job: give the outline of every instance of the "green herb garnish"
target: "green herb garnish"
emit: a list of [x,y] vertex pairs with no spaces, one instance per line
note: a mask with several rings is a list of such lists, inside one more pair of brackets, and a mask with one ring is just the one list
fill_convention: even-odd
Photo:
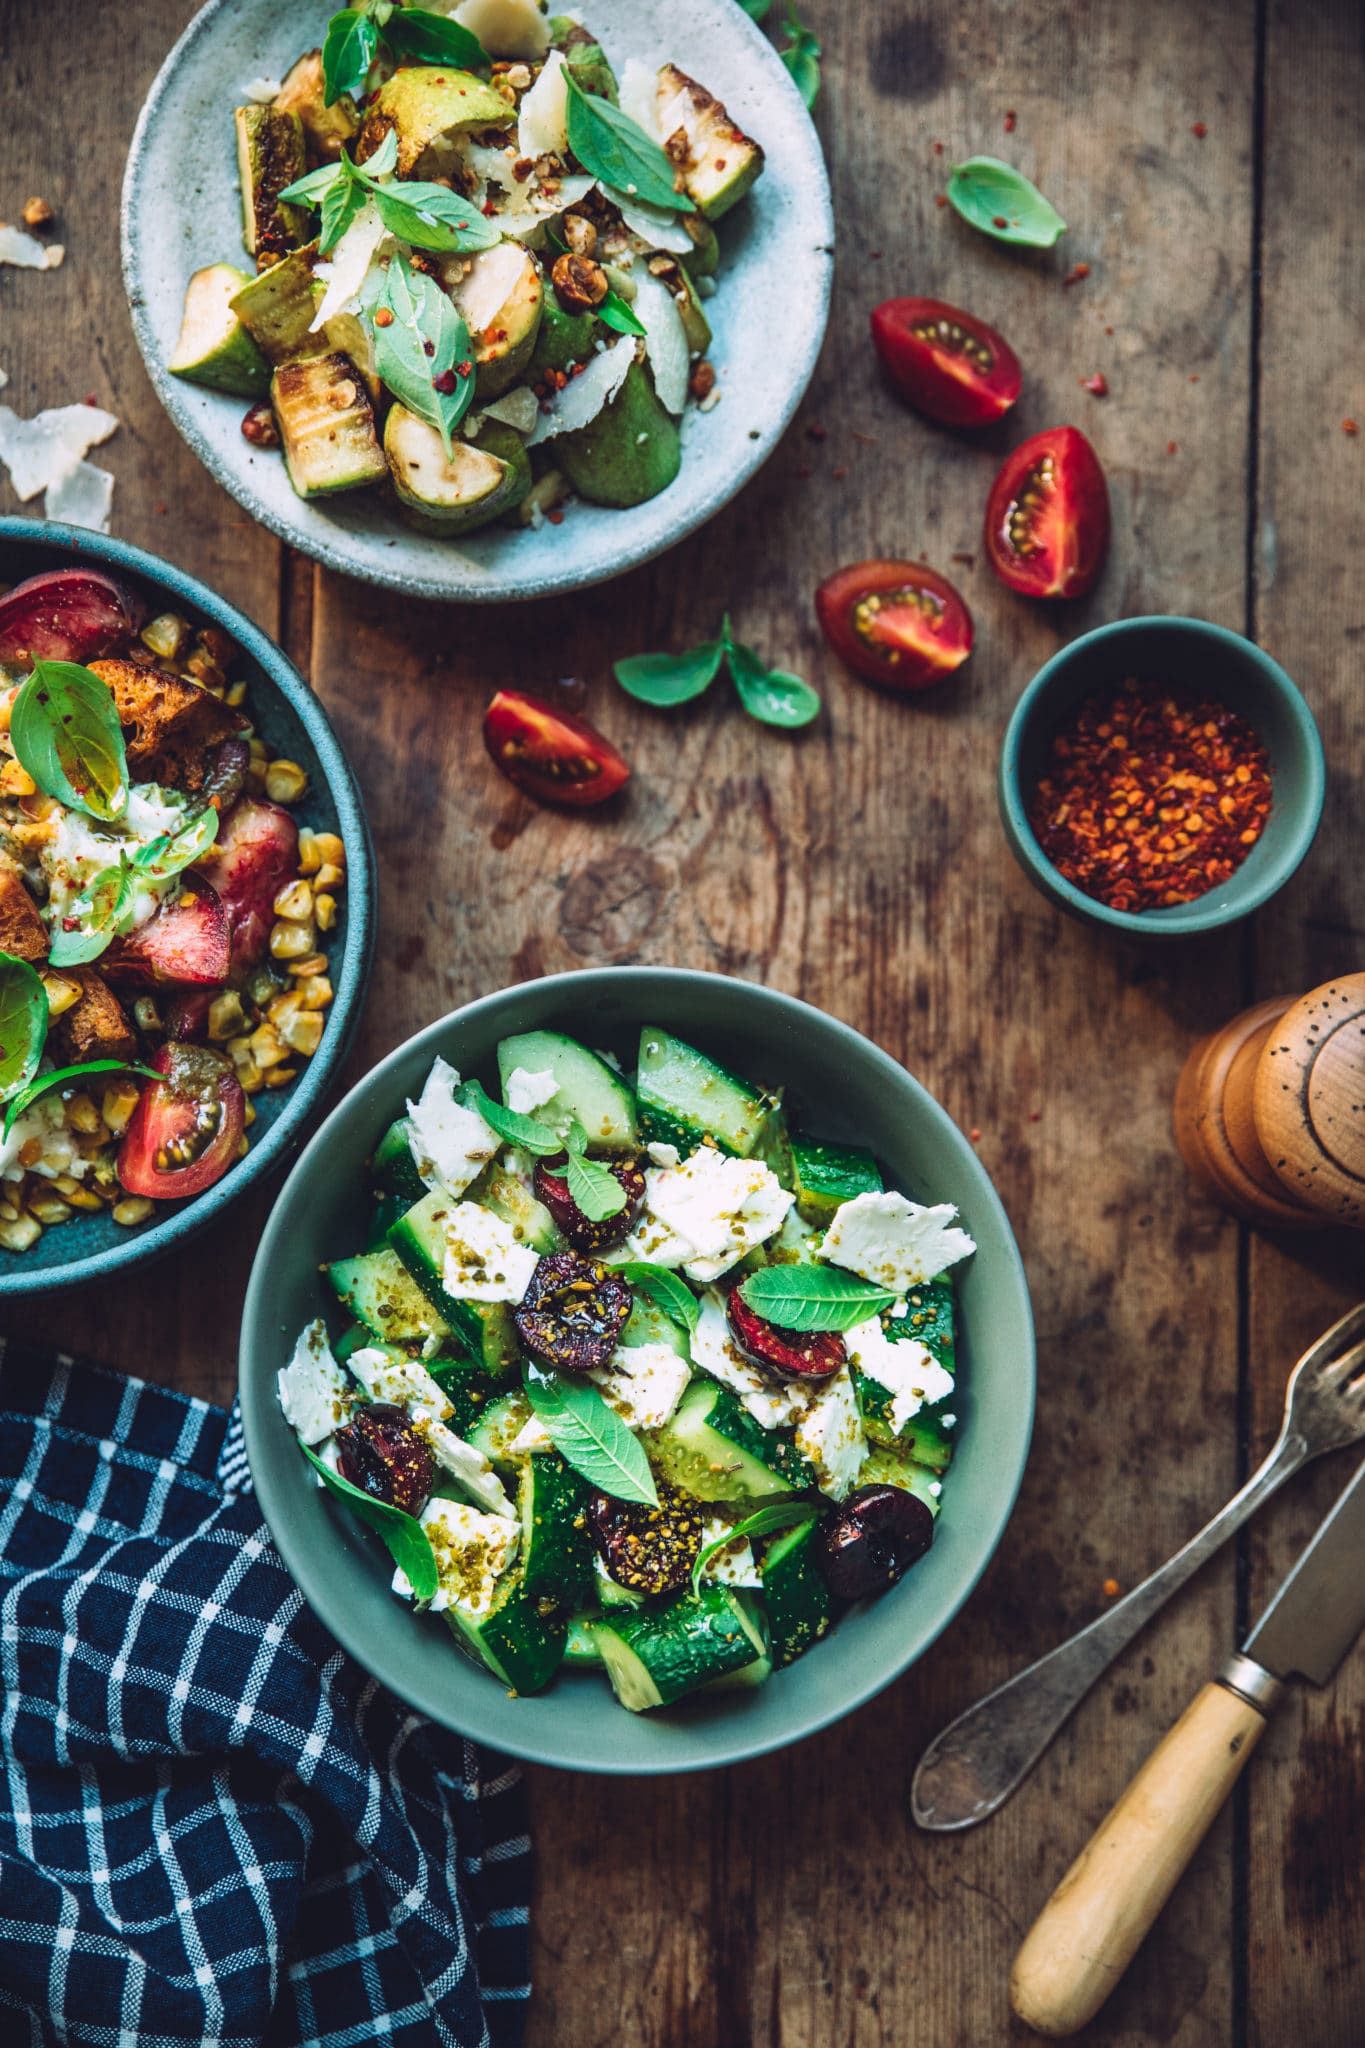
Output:
[[1050,248],[1067,226],[1051,204],[1023,174],[1000,160],[982,155],[951,168],[946,196],[961,217],[981,232],[1000,241],[1032,247]]
[[120,721],[110,687],[88,669],[70,662],[38,660],[16,696],[11,712],[10,735],[15,757],[45,795],[107,823],[119,819],[128,802],[128,769]]
[[564,1140],[539,1120],[511,1110],[491,1099],[476,1078],[462,1083],[457,1095],[459,1102],[479,1115],[499,1137],[538,1156],[549,1156],[564,1151]]
[[32,1079],[42,1055],[48,1027],[48,997],[41,977],[29,963],[0,951],[0,1100],[25,1087]]
[[631,1261],[613,1268],[621,1277],[650,1298],[669,1319],[690,1333],[696,1328],[700,1312],[699,1303],[685,1282],[671,1270],[648,1261]]
[[615,1498],[658,1506],[658,1492],[643,1449],[626,1424],[591,1382],[562,1377],[527,1363],[523,1382],[532,1407],[562,1457],[592,1484]]
[[565,1143],[567,1154],[566,1179],[570,1197],[589,1220],[595,1222],[604,1221],[617,1214],[626,1206],[627,1196],[620,1182],[610,1168],[592,1160],[587,1155],[587,1137],[581,1126],[575,1122],[570,1127]]
[[819,94],[821,82],[821,44],[814,34],[801,22],[789,0],[784,23],[789,39],[779,53],[808,110],[813,110]]
[[422,1522],[397,1507],[380,1501],[357,1488],[325,1464],[306,1444],[299,1446],[328,1489],[351,1508],[354,1513],[381,1536],[394,1561],[408,1579],[415,1601],[430,1602],[438,1589],[439,1581],[435,1557]]
[[203,857],[216,841],[220,821],[218,811],[210,804],[191,818],[177,832],[160,836],[140,846],[133,856],[132,865],[135,870],[145,872],[154,878],[164,878],[176,874]]
[[98,871],[71,903],[66,914],[57,921],[52,930],[49,957],[53,967],[60,968],[87,963],[100,956],[119,933],[127,928],[133,906],[133,891],[129,867],[123,859]]
[[677,654],[655,653],[627,658],[614,664],[614,673],[621,686],[636,699],[659,709],[689,702],[705,693],[725,662],[745,710],[759,722],[794,729],[810,723],[820,713],[821,696],[802,679],[786,671],[768,669],[752,647],[734,640],[728,614],[722,626],[722,637]]
[[89,1077],[115,1072],[130,1072],[158,1082],[166,1078],[151,1068],[118,1059],[102,1059],[66,1067],[47,1074],[37,1076],[15,1094],[6,1105],[2,1136],[7,1140],[17,1119],[38,1100],[54,1090],[70,1086]]
[[475,380],[471,345],[466,325],[449,298],[431,278],[413,269],[398,255],[389,266],[381,302],[393,314],[389,326],[375,326],[376,367],[380,377],[402,404],[439,432],[448,460],[453,451],[453,432],[472,401]]
[[319,253],[329,255],[367,202],[372,201],[385,227],[399,239],[421,249],[444,254],[470,254],[497,245],[501,232],[468,200],[443,185],[419,180],[391,181],[397,162],[397,137],[391,129],[373,155],[361,166],[343,154],[337,161],[313,170],[283,190],[281,199],[320,209]]
[[362,0],[362,6],[343,9],[330,18],[323,47],[324,101],[329,107],[345,94],[361,94],[382,42],[394,57],[405,57],[417,63],[449,65],[462,70],[489,68],[491,59],[472,32],[446,17],[425,10],[394,5],[394,0]]
[[621,333],[647,338],[647,330],[626,299],[611,287],[602,301],[593,309],[597,317],[605,326]]
[[708,1563],[738,1539],[769,1534],[817,1518],[822,1510],[812,1501],[801,1500],[774,1503],[759,1509],[728,1530],[726,1534],[706,1545],[699,1553],[694,1563],[692,1575],[692,1589],[694,1597],[699,1595],[703,1573]]
[[892,1307],[898,1296],[850,1273],[823,1265],[767,1265],[749,1276],[740,1286],[741,1297],[754,1311],[782,1329],[799,1332],[846,1331]]
[[600,96],[585,93],[566,66],[568,145],[588,174],[614,190],[663,208],[686,212],[696,211],[691,199],[674,188],[675,169],[664,151],[632,118]]

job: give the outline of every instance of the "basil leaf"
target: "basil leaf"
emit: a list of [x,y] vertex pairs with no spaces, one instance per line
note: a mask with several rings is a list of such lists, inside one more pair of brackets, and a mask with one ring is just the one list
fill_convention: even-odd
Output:
[[42,1055],[48,1027],[48,997],[41,977],[29,963],[0,951],[0,1099],[8,1096],[31,1081]]
[[390,175],[396,170],[398,155],[398,137],[396,127],[387,131],[378,147],[365,161],[363,167],[343,158],[349,172],[365,181],[371,182]]
[[647,338],[647,330],[626,299],[612,287],[594,310],[598,319],[606,326],[618,332],[632,334],[643,338]]
[[500,229],[468,200],[445,187],[420,181],[405,181],[390,185],[376,184],[365,169],[361,174],[371,191],[378,211],[389,232],[414,247],[439,253],[471,253],[495,246],[501,239]]
[[741,5],[746,13],[753,19],[761,22],[770,11],[774,0],[740,0]]
[[46,795],[104,821],[116,820],[125,812],[128,795],[127,761],[118,713],[109,686],[83,666],[68,662],[39,660],[12,704],[10,731],[12,747],[23,768]]
[[457,1097],[461,1104],[479,1114],[494,1132],[506,1141],[517,1145],[537,1156],[549,1156],[564,1151],[563,1140],[544,1124],[533,1118],[513,1111],[491,1099],[477,1080],[472,1079],[462,1084]]
[[523,1381],[531,1406],[563,1458],[598,1489],[616,1498],[658,1506],[658,1492],[643,1449],[622,1419],[591,1382],[568,1379],[527,1364]]
[[694,700],[706,691],[718,672],[725,650],[723,641],[707,642],[679,655],[656,653],[627,658],[614,664],[614,673],[622,688],[639,701],[658,707],[667,707]]
[[779,53],[782,62],[792,77],[808,110],[813,110],[819,94],[821,82],[820,60],[822,53],[821,45],[815,35],[801,23],[793,7],[789,3],[784,24],[791,39]]
[[[474,381],[467,328],[449,298],[430,277],[411,270],[403,258],[395,257],[388,269],[383,302],[394,315],[392,324],[375,328],[376,366],[380,378],[408,409],[439,432],[448,457],[452,451],[452,432],[472,401]],[[435,379],[452,376],[454,386],[448,393],[437,389]],[[457,359],[469,364],[464,375],[456,370]]]
[[280,192],[279,199],[313,207],[319,206],[328,191],[339,183],[348,182],[350,169],[349,160],[344,157],[337,161],[320,166],[296,180]]
[[299,1446],[327,1487],[383,1539],[396,1565],[406,1574],[415,1600],[429,1601],[439,1588],[435,1556],[421,1521],[395,1506],[376,1500],[331,1470],[306,1444]]
[[346,8],[333,15],[329,22],[323,48],[324,104],[329,107],[345,94],[358,94],[363,90],[372,64],[378,52],[378,29],[368,9]]
[[8,1140],[15,1122],[34,1103],[55,1089],[66,1087],[89,1076],[124,1071],[137,1074],[159,1082],[165,1078],[155,1070],[131,1062],[110,1058],[78,1064],[37,1076],[14,1095],[6,1106],[3,1127],[3,1139]]
[[219,827],[219,813],[209,804],[185,824],[178,832],[161,836],[140,846],[133,858],[133,868],[160,879],[180,872],[200,859],[215,843]]
[[778,1502],[757,1510],[728,1530],[724,1536],[711,1542],[700,1551],[694,1563],[692,1574],[692,1589],[694,1596],[699,1595],[702,1576],[707,1564],[737,1539],[772,1533],[818,1517],[822,1510],[813,1502],[801,1500]]
[[383,39],[391,52],[422,64],[447,65],[462,70],[489,69],[492,61],[475,35],[457,22],[424,10],[396,7],[382,29]]
[[367,199],[367,188],[358,180],[348,175],[344,181],[331,186],[322,196],[319,238],[319,254],[325,256],[330,254],[359,214]]
[[584,1151],[586,1140],[580,1126],[574,1126],[568,1141],[566,1174],[569,1196],[591,1221],[603,1221],[621,1212],[627,1201],[625,1190],[609,1168],[587,1158]]
[[647,1261],[631,1261],[613,1268],[620,1276],[646,1295],[675,1323],[690,1333],[697,1327],[700,1311],[699,1303],[685,1282],[671,1270]]
[[727,653],[731,675],[745,710],[759,722],[789,729],[802,728],[818,716],[821,706],[820,694],[801,678],[779,670],[768,670],[753,649],[741,643],[727,641]]
[[758,1270],[741,1284],[741,1296],[750,1307],[780,1328],[801,1332],[847,1330],[893,1306],[897,1296],[857,1276],[832,1267],[802,1265],[772,1265]]
[[946,195],[961,217],[980,232],[1000,241],[1032,247],[1051,248],[1067,225],[1050,203],[1022,173],[1000,160],[981,155],[951,168]]
[[[123,861],[100,870],[72,902],[66,917],[58,921],[52,932],[49,954],[50,964],[57,968],[82,964],[99,957],[118,934],[132,906],[132,890],[129,870]],[[71,919],[77,920],[73,929],[66,928]]]
[[585,93],[567,68],[567,130],[570,149],[584,169],[603,183],[626,194],[675,211],[696,211],[690,198],[674,189],[674,168],[662,149],[636,122],[604,98]]

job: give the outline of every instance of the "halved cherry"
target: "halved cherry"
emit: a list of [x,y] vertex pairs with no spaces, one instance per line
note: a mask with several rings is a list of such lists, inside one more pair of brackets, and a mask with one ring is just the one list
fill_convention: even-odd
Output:
[[176,887],[147,922],[110,948],[100,966],[110,980],[134,984],[163,983],[210,987],[224,983],[231,963],[231,938],[227,916],[215,890],[197,874],[189,871],[178,877]]
[[799,1332],[780,1327],[758,1314],[746,1303],[737,1285],[730,1291],[727,1302],[727,1317],[734,1340],[749,1362],[771,1378],[816,1380],[827,1378],[847,1363],[848,1354],[844,1339],[838,1332]]
[[230,932],[233,967],[240,969],[255,966],[263,959],[274,919],[273,904],[278,891],[295,877],[298,867],[298,829],[289,813],[275,804],[248,798],[239,801],[224,815],[215,844],[197,864],[220,898]]
[[1106,557],[1110,534],[1110,509],[1104,473],[1095,450],[1081,431],[1067,425],[1036,434],[1010,453],[999,470],[989,496],[985,524],[985,546],[996,574],[1012,589],[1030,596],[1072,598],[1086,594],[1098,579]]
[[933,420],[955,427],[976,427],[998,419],[1017,401],[1022,383],[1022,369],[1010,346],[998,332],[965,311],[939,300],[910,297],[887,300],[871,313],[872,338],[880,361],[902,397]]
[[599,1162],[607,1166],[626,1196],[625,1206],[614,1215],[597,1222],[587,1216],[571,1195],[562,1155],[554,1160],[539,1158],[534,1169],[533,1187],[536,1197],[545,1205],[564,1236],[580,1251],[596,1254],[618,1245],[628,1236],[643,1205],[646,1188],[644,1171],[634,1158]]
[[541,1257],[514,1320],[524,1348],[536,1359],[558,1370],[583,1373],[608,1364],[633,1306],[633,1295],[629,1284],[608,1269],[569,1250]]
[[29,662],[41,659],[87,663],[121,648],[142,623],[146,608],[135,593],[92,568],[73,567],[39,573],[17,585],[0,598],[0,662]]
[[203,1043],[207,1039],[209,1012],[213,998],[213,991],[207,987],[190,988],[172,998],[160,1008],[167,1039]]
[[162,1199],[180,1199],[196,1195],[216,1181],[235,1160],[245,1124],[245,1097],[231,1062],[213,1049],[174,1041],[160,1047],[149,1062],[164,1079],[145,1084],[119,1150],[117,1166],[119,1180],[128,1193]]
[[340,1474],[363,1493],[418,1517],[430,1497],[435,1471],[434,1457],[429,1445],[399,1405],[386,1403],[365,1403],[356,1407],[349,1422],[335,1432]]
[[520,788],[539,800],[574,807],[588,807],[605,801],[624,785],[632,771],[620,753],[593,726],[544,700],[521,692],[500,690],[491,701],[484,718],[484,744],[498,769]]
[[946,680],[970,656],[974,636],[971,615],[961,596],[946,579],[924,564],[898,560],[872,560],[848,566],[826,579],[815,591],[817,616],[828,643],[854,673],[868,681],[906,694],[927,689]]

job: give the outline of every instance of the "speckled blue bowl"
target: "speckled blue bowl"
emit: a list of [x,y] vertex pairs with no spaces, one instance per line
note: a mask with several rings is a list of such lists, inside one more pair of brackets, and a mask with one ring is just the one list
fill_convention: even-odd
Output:
[[257,1095],[250,1153],[209,1190],[185,1203],[159,1205],[152,1220],[131,1229],[114,1224],[106,1211],[50,1229],[23,1255],[0,1253],[0,1296],[25,1296],[102,1278],[153,1259],[205,1228],[299,1146],[348,1048],[361,1010],[373,947],[376,893],[373,851],[357,784],[328,720],[308,686],[284,653],[243,614],[196,579],[144,551],[96,533],[17,518],[0,518],[0,585],[8,586],[44,570],[83,560],[142,588],[156,609],[172,609],[228,631],[240,653],[236,672],[248,678],[247,710],[273,753],[295,760],[308,772],[309,789],[292,813],[301,825],[341,835],[349,869],[341,919],[329,946],[334,993],[319,1050],[287,1089]]

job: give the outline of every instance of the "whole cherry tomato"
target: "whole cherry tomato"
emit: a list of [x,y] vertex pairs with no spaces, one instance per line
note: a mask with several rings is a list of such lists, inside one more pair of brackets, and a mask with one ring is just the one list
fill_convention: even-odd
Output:
[[245,1121],[245,1097],[231,1061],[213,1049],[185,1042],[167,1042],[157,1050],[150,1063],[165,1079],[145,1084],[121,1144],[117,1165],[119,1179],[129,1194],[178,1200],[198,1194],[218,1179],[236,1159]]
[[872,560],[848,566],[825,580],[816,590],[816,612],[828,643],[853,672],[863,679],[899,692],[919,692],[945,681],[969,656],[973,643],[972,615],[953,585],[925,564],[894,560]]
[[1008,411],[1019,396],[1022,382],[1021,365],[1003,336],[964,310],[934,299],[908,297],[887,300],[871,313],[872,338],[882,365],[902,396],[914,407],[936,421],[955,427],[975,427],[994,421]]
[[484,717],[484,740],[489,754],[500,771],[529,794],[542,801],[584,808],[603,802],[621,788],[631,773],[621,754],[588,723],[542,699],[519,692],[503,690],[496,693]]
[[999,470],[989,496],[985,524],[985,545],[994,570],[1009,587],[1029,596],[1075,598],[1087,593],[1098,579],[1106,557],[1110,534],[1110,509],[1104,473],[1093,447],[1081,431],[1067,425],[1036,434],[1010,453]]

